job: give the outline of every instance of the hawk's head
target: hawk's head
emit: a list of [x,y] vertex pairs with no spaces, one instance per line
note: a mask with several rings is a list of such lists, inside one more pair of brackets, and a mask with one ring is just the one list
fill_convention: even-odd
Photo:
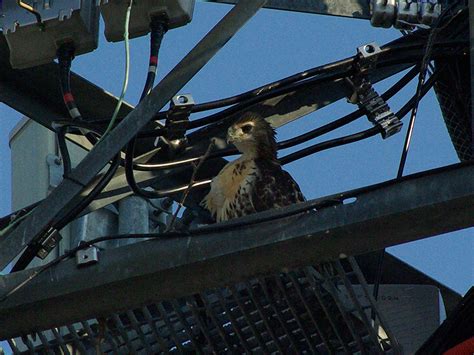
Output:
[[227,138],[227,142],[234,144],[241,153],[257,158],[276,159],[277,148],[275,138],[275,131],[266,120],[256,113],[247,112],[228,129]]

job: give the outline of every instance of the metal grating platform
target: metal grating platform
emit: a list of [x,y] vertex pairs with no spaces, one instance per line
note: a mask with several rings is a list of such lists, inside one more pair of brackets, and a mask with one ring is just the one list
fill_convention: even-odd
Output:
[[[214,353],[294,353],[303,354],[318,353],[322,354],[347,353],[400,353],[398,346],[375,308],[373,300],[368,292],[364,278],[353,257],[339,261],[253,279],[223,288],[211,290],[183,298],[165,301],[102,318],[85,321],[23,336],[8,341],[15,354],[33,353],[38,354],[97,354]],[[376,332],[369,319],[372,309],[377,315],[384,331]],[[366,297],[357,299],[352,284],[360,284]]]

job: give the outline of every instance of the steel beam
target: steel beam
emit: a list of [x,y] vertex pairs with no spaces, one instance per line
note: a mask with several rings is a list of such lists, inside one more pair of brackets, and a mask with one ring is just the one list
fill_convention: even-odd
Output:
[[88,185],[105,165],[117,154],[134,135],[152,119],[154,114],[164,106],[233,36],[264,4],[267,0],[256,0],[251,2],[241,2],[234,7],[155,88],[150,94],[113,129],[108,136],[101,140],[71,173],[71,179],[64,180],[37,209],[22,222],[15,230],[0,241],[0,270],[4,269],[13,258],[20,253],[23,248],[36,237],[45,231],[56,216],[61,213],[65,213],[73,208],[81,198],[81,192],[84,186]]
[[[265,7],[268,8],[289,11],[309,13],[364,19],[370,19],[369,2],[368,0],[269,0]],[[203,0],[206,2],[222,3],[231,4],[236,4],[239,0]]]
[[[244,226],[235,224],[274,216],[275,211],[268,211],[225,223],[203,228],[198,235],[168,239],[157,239],[102,251],[98,263],[85,268],[77,268],[75,258],[64,261],[36,277],[0,304],[0,339],[13,337],[31,330],[39,330],[139,306],[150,302],[173,298],[247,279],[253,276],[336,259],[344,255],[359,255],[395,245],[474,226],[474,164],[459,164],[452,166],[406,177],[399,181],[393,181],[343,194],[346,198],[355,195],[356,201],[310,211],[278,219]],[[0,277],[0,288],[6,292],[26,279],[35,269],[31,269]],[[279,211],[288,212],[300,207],[295,205]]]

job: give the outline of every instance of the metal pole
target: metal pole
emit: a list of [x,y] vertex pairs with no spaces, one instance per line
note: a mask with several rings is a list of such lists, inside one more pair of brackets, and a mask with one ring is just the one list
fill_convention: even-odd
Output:
[[[142,234],[149,233],[149,209],[147,201],[144,198],[134,195],[125,198],[119,201],[119,217],[118,230],[119,234],[135,234],[133,233]],[[119,245],[124,245],[136,242],[136,240],[121,240]]]

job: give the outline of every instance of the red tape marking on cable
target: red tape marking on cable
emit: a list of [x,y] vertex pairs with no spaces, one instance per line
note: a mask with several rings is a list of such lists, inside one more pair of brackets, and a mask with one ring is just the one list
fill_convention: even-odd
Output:
[[74,101],[73,95],[70,93],[65,93],[63,96],[64,101],[65,103],[69,103]]
[[158,57],[156,56],[151,56],[150,59],[150,65],[154,65],[156,66],[158,62]]

